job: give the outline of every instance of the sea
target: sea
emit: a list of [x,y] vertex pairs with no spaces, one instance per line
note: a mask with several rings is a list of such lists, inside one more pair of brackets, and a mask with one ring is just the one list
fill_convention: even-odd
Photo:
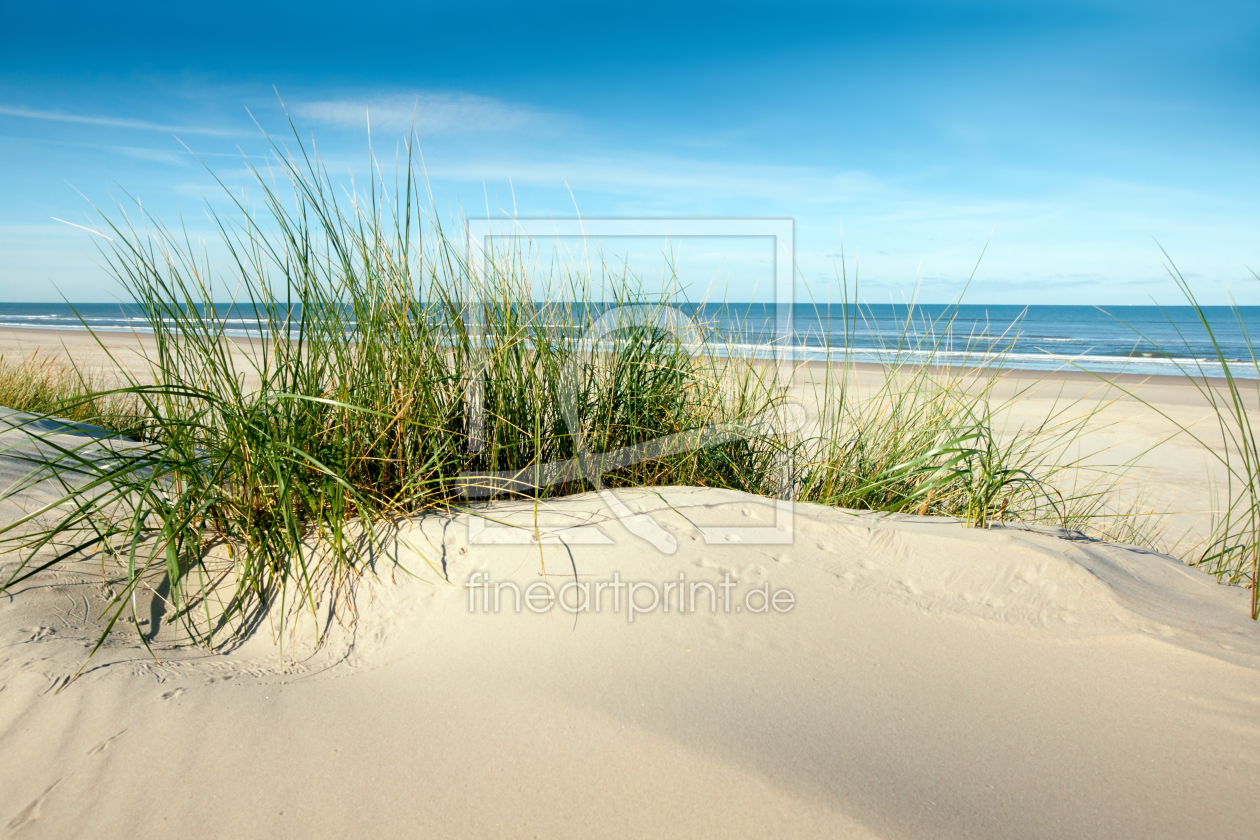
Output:
[[[788,310],[769,304],[682,304],[676,306],[689,318],[710,330],[719,343],[732,350],[764,355],[772,344],[794,359],[895,363],[927,362],[964,366],[983,364],[1030,370],[1073,370],[1150,375],[1180,375],[1184,370],[1218,377],[1223,371],[1218,359],[1223,356],[1236,378],[1258,378],[1252,343],[1260,338],[1260,306],[1194,308],[1189,307],[1041,305],[828,305],[797,304],[791,308],[791,327],[785,337],[778,334]],[[120,303],[0,303],[0,329],[91,330],[103,332],[148,331],[148,323],[136,309]],[[258,335],[258,324],[246,310],[225,304],[216,306],[230,336]]]

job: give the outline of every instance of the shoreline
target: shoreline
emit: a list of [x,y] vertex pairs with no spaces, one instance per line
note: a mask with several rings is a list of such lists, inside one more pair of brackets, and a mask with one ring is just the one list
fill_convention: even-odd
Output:
[[[1031,379],[1043,379],[1074,383],[1131,386],[1147,384],[1171,385],[1179,383],[1189,383],[1192,378],[1182,374],[1144,374],[1117,372],[1091,372],[1086,370],[1072,369],[1045,370],[1013,367],[969,368],[961,366],[935,365],[926,366],[907,364],[900,367],[916,371],[927,368],[959,376],[978,376],[993,372],[1001,379],[1027,377]],[[882,372],[887,368],[879,363],[855,362],[847,365],[860,373],[873,373]],[[1223,387],[1227,381],[1224,377],[1195,377],[1193,381],[1205,382]],[[827,368],[828,362],[803,362],[808,367]],[[844,362],[833,362],[831,366],[844,366]]]
[[[1098,372],[1076,369],[1048,370],[997,365],[985,367],[906,363],[894,366],[899,370],[916,371],[926,368],[959,377],[976,377],[994,374],[1001,380],[1026,378],[1031,381],[1040,381],[1127,387],[1145,385],[1173,386],[1179,384],[1189,386],[1195,381],[1223,388],[1228,380],[1221,376],[1193,377],[1178,373],[1156,373]],[[99,365],[106,360],[99,344],[104,344],[112,350],[131,350],[152,342],[152,333],[120,330],[104,330],[93,333],[85,329],[64,329],[0,327],[0,356],[18,355],[25,357],[34,352],[46,355],[49,349],[66,350],[70,357],[79,354],[98,355],[94,362]],[[884,373],[889,367],[877,362],[855,361],[792,360],[788,363],[799,371],[817,371],[829,368],[848,368],[859,374]],[[246,336],[225,336],[230,342],[242,347],[252,344],[260,339]],[[1260,388],[1260,380],[1238,377],[1241,382],[1256,382]]]

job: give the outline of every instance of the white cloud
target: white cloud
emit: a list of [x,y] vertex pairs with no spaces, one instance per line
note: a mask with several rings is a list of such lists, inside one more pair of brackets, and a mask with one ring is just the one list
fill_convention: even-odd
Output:
[[810,206],[888,193],[892,188],[864,172],[827,169],[805,166],[729,163],[626,152],[616,157],[576,157],[565,160],[513,160],[485,158],[431,162],[427,173],[436,180],[472,182],[503,181],[552,188],[606,191],[628,196],[643,196],[666,202],[690,203],[703,198],[769,199]]
[[179,126],[156,123],[130,118],[74,114],[57,111],[45,111],[0,104],[0,115],[41,120],[165,132],[179,134],[192,134],[230,136],[238,134],[237,132],[190,126]]
[[295,115],[319,122],[353,128],[364,128],[369,120],[373,130],[408,132],[413,129],[420,135],[446,135],[470,132],[502,131],[541,128],[550,121],[548,116],[536,110],[491,98],[466,94],[421,93],[368,99],[340,99],[297,103],[292,109]]

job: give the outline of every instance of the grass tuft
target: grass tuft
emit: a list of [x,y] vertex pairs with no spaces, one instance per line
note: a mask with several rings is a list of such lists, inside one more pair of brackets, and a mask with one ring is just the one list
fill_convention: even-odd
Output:
[[[114,580],[105,633],[131,613],[142,588],[164,593],[166,616],[202,644],[246,633],[276,604],[317,615],[322,602],[370,569],[390,537],[390,523],[420,511],[468,508],[468,476],[515,475],[520,479],[489,486],[485,496],[554,496],[607,487],[681,485],[729,488],[857,509],[957,516],[972,527],[1019,519],[1081,528],[1100,521],[1110,490],[1106,483],[1073,490],[1081,464],[1055,458],[1093,419],[1056,417],[1006,435],[996,427],[990,393],[1002,361],[1000,352],[961,370],[926,364],[914,368],[890,361],[875,394],[859,395],[845,365],[830,367],[814,391],[816,421],[792,434],[763,419],[783,409],[789,394],[764,361],[740,358],[713,333],[700,333],[700,350],[650,316],[617,322],[594,343],[588,335],[610,311],[658,313],[670,296],[645,294],[631,277],[599,302],[587,277],[574,271],[538,276],[519,247],[496,252],[475,272],[430,211],[408,147],[392,192],[374,177],[364,193],[344,193],[296,136],[293,153],[273,143],[281,186],[256,170],[260,206],[247,206],[225,187],[231,213],[210,213],[228,260],[226,274],[216,275],[192,237],[142,213],[140,227],[102,215],[110,234],[104,261],[154,335],[146,375],[125,372],[115,387],[42,362],[0,367],[0,404],[107,426],[137,440],[102,457],[87,448],[65,450],[12,494],[54,476],[63,491],[55,501],[0,531],[0,539],[22,556],[3,589],[67,558],[99,553]],[[547,463],[589,464],[592,457],[698,431],[709,435],[701,447],[627,460],[596,479],[579,469],[536,488]],[[233,288],[232,305],[216,304],[216,291]]]
[[138,401],[126,395],[109,393],[109,384],[104,376],[91,374],[63,361],[34,355],[13,359],[0,355],[0,406],[39,415],[55,416],[78,423],[86,423],[116,430],[132,429],[141,422]]

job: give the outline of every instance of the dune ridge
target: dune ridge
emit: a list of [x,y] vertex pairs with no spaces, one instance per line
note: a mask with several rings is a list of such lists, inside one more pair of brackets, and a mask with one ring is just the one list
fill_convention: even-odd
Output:
[[[649,515],[679,542],[675,555],[663,555],[627,531],[593,494],[541,504],[498,503],[479,509],[475,527],[509,535],[489,544],[469,543],[470,515],[420,517],[399,532],[398,569],[386,557],[354,593],[355,622],[336,623],[323,648],[293,647],[282,662],[269,625],[222,653],[180,646],[172,627],[157,633],[155,661],[126,632],[111,640],[74,683],[64,684],[87,653],[100,568],[63,569],[8,596],[0,609],[0,750],[0,825],[13,837],[67,836],[89,827],[97,836],[398,836],[635,836],[1030,837],[1092,836],[1243,837],[1255,834],[1249,802],[1260,788],[1260,637],[1247,616],[1247,595],[1152,552],[1016,528],[977,530],[941,518],[861,514],[811,505],[796,505],[792,545],[706,544],[695,526],[769,524],[774,514],[765,499],[712,489],[661,488],[618,492],[633,511]],[[478,571],[497,584],[627,581],[736,581],[734,607],[750,589],[788,590],[796,600],[787,611],[710,610],[705,589],[696,610],[571,612],[562,608],[484,611],[468,583]]]

